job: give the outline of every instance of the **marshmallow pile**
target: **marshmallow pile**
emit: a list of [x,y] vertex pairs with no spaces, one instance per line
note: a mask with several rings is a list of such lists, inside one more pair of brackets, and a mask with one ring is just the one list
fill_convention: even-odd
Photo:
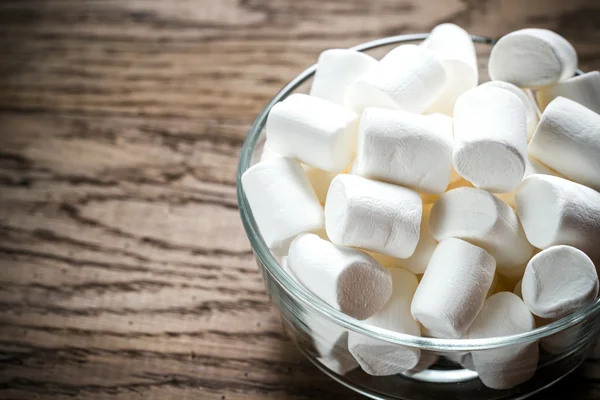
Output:
[[[597,269],[600,264],[600,76],[596,71],[576,77],[577,57],[573,46],[557,33],[542,29],[525,29],[505,35],[493,47],[487,68],[492,81],[479,85],[476,51],[470,35],[457,25],[445,24],[436,27],[421,45],[398,45],[380,60],[353,50],[331,49],[320,55],[310,94],[294,93],[271,108],[266,125],[267,139],[260,162],[242,174],[242,186],[263,239],[293,279],[330,306],[369,325],[408,335],[442,338],[488,338],[522,333],[563,317],[596,300],[599,289]],[[438,360],[415,347],[398,346],[340,328],[320,329],[321,324],[309,321],[320,361],[341,375],[358,366],[371,375],[413,374]],[[536,342],[461,355],[486,386],[496,389],[509,389],[531,378],[537,369],[539,348]]]

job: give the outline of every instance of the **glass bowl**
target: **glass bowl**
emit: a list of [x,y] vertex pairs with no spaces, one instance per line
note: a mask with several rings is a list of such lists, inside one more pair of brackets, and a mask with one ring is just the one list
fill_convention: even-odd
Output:
[[[262,239],[240,184],[241,175],[260,158],[265,140],[264,128],[267,116],[272,106],[294,92],[307,93],[317,65],[313,65],[298,75],[279,92],[260,113],[254,123],[242,148],[237,175],[237,194],[241,217],[270,297],[280,312],[284,328],[292,340],[305,356],[326,374],[352,390],[374,399],[437,400],[465,399],[496,400],[525,398],[553,384],[571,372],[584,361],[600,333],[600,299],[564,318],[523,334],[483,339],[441,339],[411,336],[375,327],[347,316],[323,302],[288,275]],[[421,350],[421,361],[415,370],[391,376],[372,376],[362,371],[348,350],[348,334],[392,350],[398,345]],[[389,37],[357,45],[354,49],[367,52],[378,58],[395,45],[424,40],[429,34],[414,34]],[[472,36],[477,48],[481,82],[487,80],[487,62],[493,39]],[[504,382],[499,389],[490,388],[490,380]],[[477,372],[473,366],[473,357],[490,362],[479,362]]]

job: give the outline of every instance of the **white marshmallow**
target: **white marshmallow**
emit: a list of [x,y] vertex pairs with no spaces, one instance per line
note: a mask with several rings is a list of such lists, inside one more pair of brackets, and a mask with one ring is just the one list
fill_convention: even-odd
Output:
[[[302,163],[301,165],[311,184],[321,204],[324,204],[329,186],[332,179],[338,174],[319,169]],[[268,142],[265,142],[261,156],[259,161],[264,161],[283,156],[272,149]]]
[[417,365],[410,370],[405,372],[404,375],[413,376],[428,369],[432,366],[437,363],[439,359],[439,355],[438,355],[426,350],[421,350],[421,356]]
[[[311,314],[305,314],[302,319],[308,328],[315,349],[318,355],[317,359],[328,368],[338,374],[342,375],[358,367],[358,364],[348,350],[348,331],[342,327],[319,316]],[[293,272],[289,267],[287,262],[288,256],[283,256],[280,263],[281,267],[285,271],[295,280],[297,279]]]
[[416,113],[422,113],[432,104],[441,92],[446,80],[446,73],[442,64],[431,52],[421,47],[409,44],[396,47],[380,60],[378,64],[369,70],[348,87],[344,104],[357,112],[361,112],[367,107],[377,107],[403,110]]
[[480,86],[483,87],[495,87],[507,90],[516,95],[523,103],[525,107],[525,111],[527,132],[527,136],[528,140],[531,138],[536,128],[537,124],[539,120],[537,112],[534,104],[526,93],[521,89],[512,83],[501,81],[488,81]]
[[392,283],[390,273],[374,259],[365,253],[353,248],[336,245],[320,238],[313,234],[305,234],[297,237],[290,246],[288,258],[288,265],[300,283],[326,303],[350,316],[360,320],[366,319],[380,311],[392,293]]
[[438,244],[432,256],[415,294],[411,307],[412,316],[436,336],[451,338],[459,338],[463,336],[479,312],[483,304],[494,277],[496,262],[485,250],[459,239],[451,238],[442,241]]
[[258,163],[247,170],[241,178],[243,188],[254,217],[261,234],[269,248],[286,247],[293,238],[300,233],[314,231],[323,228],[324,223],[323,210],[312,187],[301,166],[295,159],[280,157]]
[[450,23],[445,23],[435,27],[429,36],[421,45],[432,52],[436,56],[440,59],[445,69],[447,77],[446,82],[440,94],[428,111],[428,113],[437,112],[452,116],[455,101],[464,92],[477,86],[478,80],[478,69],[475,48],[471,37],[465,30],[458,26]]
[[556,170],[567,178],[600,191],[600,115],[576,102],[559,96],[549,104],[542,115],[540,122],[529,146],[530,154],[551,168]]
[[295,93],[272,107],[266,122],[267,139],[272,149],[284,156],[294,157],[306,164],[331,172],[341,172],[351,163],[355,153],[358,118],[357,114],[337,104],[316,97]]
[[328,355],[316,358],[318,361],[332,371],[339,375],[343,375],[359,367],[359,364],[349,352],[347,347],[348,337],[347,332],[344,332],[336,343],[335,342],[334,350]]
[[600,113],[600,74],[597,70],[577,76],[571,78],[552,86],[542,88],[536,92],[537,101],[540,109],[544,110],[551,101],[558,97],[563,97],[577,102],[597,113]]
[[560,245],[551,247],[540,252],[529,261],[522,280],[522,293],[524,302],[532,313],[543,318],[561,318],[571,313],[586,304],[596,299],[599,289],[598,276],[594,264],[586,254],[571,246]]
[[456,102],[454,113],[454,142],[453,161],[454,167],[458,173],[477,187],[495,192],[508,192],[514,189],[522,179],[525,169],[525,161],[527,154],[527,139],[525,109],[523,102],[514,94],[506,90],[489,86],[476,88],[463,93]]
[[[348,341],[348,348],[365,372],[371,375],[380,376],[392,375],[408,371],[416,366],[420,358],[420,350],[416,348],[391,344],[350,331]],[[387,303],[380,312],[369,318],[365,322],[376,327],[415,336],[420,336],[420,326],[412,317],[410,310],[410,305],[419,281],[412,273],[398,268],[389,270],[392,277],[393,292]]]
[[330,49],[322,52],[319,57],[318,64],[311,86],[310,95],[318,97],[338,104],[343,105],[344,101],[345,93],[349,85],[371,68],[377,65],[377,60],[367,54],[350,49]]
[[[490,350],[472,351],[472,358],[473,364],[480,378],[485,386],[495,389],[508,389],[516,386],[530,379],[536,371],[538,359],[538,346],[535,342],[521,345],[516,345]],[[530,331],[536,328],[533,316],[519,297],[509,292],[500,292],[487,299],[481,311],[469,329],[468,338],[474,339],[513,335]]]
[[600,247],[597,242],[600,237],[600,193],[587,187],[562,178],[546,175],[532,175],[523,181],[518,188],[515,195],[517,214],[526,234],[528,241],[536,247],[542,249],[557,245],[569,245],[584,251],[597,265],[600,261]]
[[534,250],[528,241],[515,211],[502,201],[490,193],[482,189],[463,187],[444,193],[432,208],[429,222],[432,235],[438,242],[451,237],[463,239],[473,243],[489,252],[496,259],[498,273],[510,279],[519,279],[523,272],[528,261]]
[[414,252],[410,257],[398,260],[401,266],[416,274],[424,274],[430,259],[437,245],[437,242],[431,233],[429,226],[429,222],[432,205],[423,205],[423,214],[420,227],[420,233],[419,240]]
[[536,88],[549,85],[572,77],[576,70],[578,62],[576,52],[572,45],[564,38],[556,33],[545,29],[528,28],[516,31],[508,34],[499,39],[492,49],[488,65],[489,74],[492,79],[510,82],[520,87]]
[[443,193],[448,185],[452,167],[452,122],[450,118],[439,115],[435,116],[425,116],[401,111],[376,108],[367,108],[362,115],[359,126],[357,153],[354,165],[355,174],[371,179],[379,180],[412,188],[420,192],[438,194]]
[[[535,159],[528,155],[526,162],[526,167],[523,179],[535,174],[543,174],[547,175],[558,176],[559,174],[555,171],[549,168]],[[511,208],[516,209],[515,198],[516,189],[512,191],[507,193],[496,193],[495,196],[507,203]]]
[[368,250],[399,258],[407,258],[413,254],[419,240],[422,211],[421,199],[416,192],[407,188],[370,180],[359,176],[351,175],[338,175],[333,180],[330,186],[325,206],[325,216],[327,234],[331,241],[337,244],[362,248]]

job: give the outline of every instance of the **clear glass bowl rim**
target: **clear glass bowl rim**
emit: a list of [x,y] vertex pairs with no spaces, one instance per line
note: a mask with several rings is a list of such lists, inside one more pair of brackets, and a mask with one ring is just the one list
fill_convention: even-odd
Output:
[[[236,188],[238,203],[242,222],[253,249],[271,277],[276,281],[285,292],[304,307],[333,323],[363,335],[397,345],[403,345],[427,350],[442,351],[468,351],[492,349],[532,342],[563,331],[590,318],[600,318],[600,299],[561,319],[547,325],[525,333],[508,336],[480,339],[445,339],[418,337],[375,327],[354,319],[335,309],[318,298],[288,275],[280,266],[268,248],[259,232],[241,185],[241,176],[251,165],[252,155],[272,106],[286,97],[315,73],[317,65],[314,64],[299,74],[279,91],[259,114],[252,126],[241,150],[237,173]],[[419,33],[386,37],[357,45],[351,48],[358,51],[364,51],[388,45],[423,40],[428,37],[429,33]],[[497,39],[471,35],[475,43],[493,45]],[[578,69],[577,74],[582,73]]]

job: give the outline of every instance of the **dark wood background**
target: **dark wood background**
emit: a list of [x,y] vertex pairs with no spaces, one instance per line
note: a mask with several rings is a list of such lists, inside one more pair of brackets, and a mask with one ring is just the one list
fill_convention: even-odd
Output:
[[[375,1],[349,0],[165,0],[45,1],[5,0],[0,3],[0,397],[15,399],[132,399],[348,399],[357,397],[316,371],[287,340],[266,295],[238,216],[235,194],[235,174],[238,152],[251,122],[275,91],[302,69],[313,63],[322,49],[350,45],[388,35],[429,31],[436,24],[450,20],[479,35],[497,36],[525,26],[553,28],[573,42],[579,52],[583,70],[600,68],[600,4],[597,0]],[[600,373],[590,365],[537,398],[566,397],[591,400],[600,398]]]

